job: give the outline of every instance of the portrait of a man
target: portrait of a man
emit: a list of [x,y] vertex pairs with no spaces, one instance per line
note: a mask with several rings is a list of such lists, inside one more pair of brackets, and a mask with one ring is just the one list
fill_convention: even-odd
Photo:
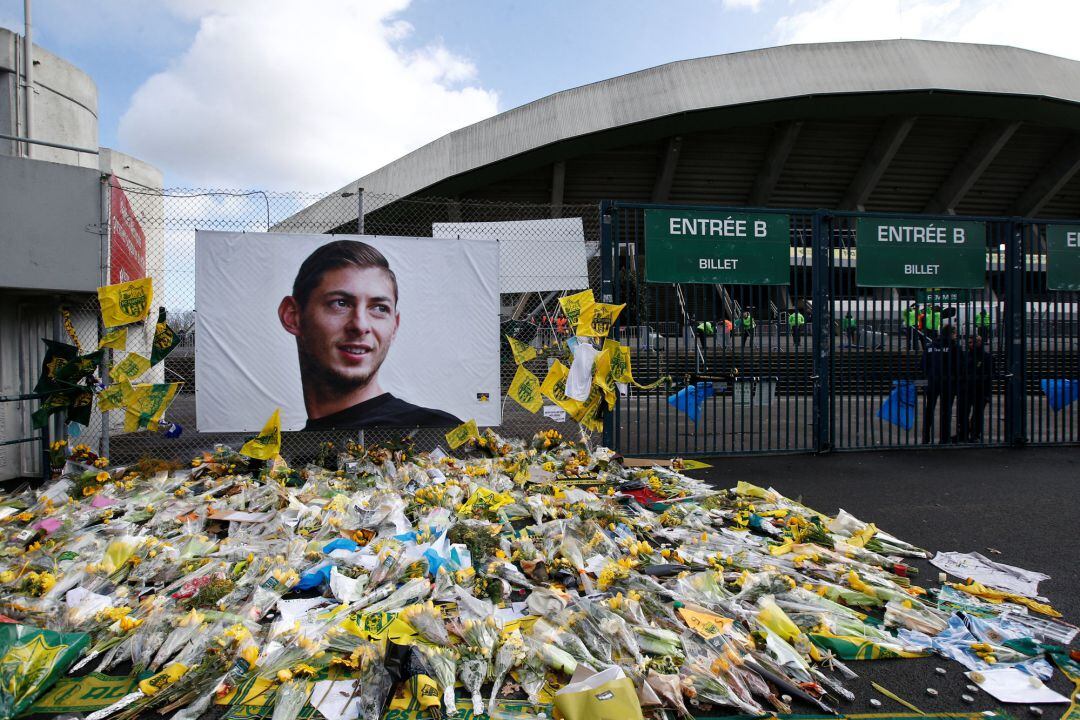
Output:
[[373,427],[447,427],[462,424],[460,419],[446,412],[414,405],[387,392],[379,383],[379,373],[401,325],[397,279],[385,256],[369,244],[354,240],[339,240],[320,246],[303,261],[295,278],[291,294],[280,301],[277,314],[283,328],[296,339],[304,403],[308,418],[305,430],[354,429]]

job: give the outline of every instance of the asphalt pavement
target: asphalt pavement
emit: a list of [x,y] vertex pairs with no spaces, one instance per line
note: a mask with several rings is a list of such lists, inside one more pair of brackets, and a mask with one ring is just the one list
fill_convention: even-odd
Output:
[[[1080,624],[1080,534],[1075,513],[1080,506],[1080,451],[1075,447],[1058,448],[919,450],[754,457],[726,457],[707,460],[713,467],[688,473],[725,489],[742,480],[773,488],[830,516],[842,508],[894,535],[930,551],[979,552],[995,560],[1051,575],[1039,588],[1068,623]],[[975,693],[975,704],[967,704],[960,698],[969,682],[961,665],[938,657],[909,660],[852,661],[847,664],[861,677],[844,684],[856,694],[856,701],[839,705],[843,713],[909,712],[870,688],[874,680],[927,713],[967,712],[992,710],[1034,720],[1026,705],[1002,705],[985,693]],[[920,571],[914,582],[928,588],[938,586],[938,570],[925,561],[913,561]],[[1048,686],[1068,696],[1073,687],[1058,670]],[[1067,705],[1043,705],[1044,718],[1061,718]],[[795,712],[811,713],[813,708],[796,703]],[[869,705],[873,696],[882,701],[880,709]],[[927,693],[928,687],[938,691],[936,698]],[[945,676],[934,672],[937,667],[946,669]],[[1071,645],[1080,649],[1080,638]]]

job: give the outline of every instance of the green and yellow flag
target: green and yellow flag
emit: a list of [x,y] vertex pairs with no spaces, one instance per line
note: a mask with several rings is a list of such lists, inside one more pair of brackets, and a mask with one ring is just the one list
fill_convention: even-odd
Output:
[[603,350],[595,357],[593,372],[593,385],[602,391],[606,404],[610,407],[614,408],[616,395],[615,382],[611,371],[612,361],[612,350],[607,341]]
[[166,321],[166,309],[162,306],[159,311],[151,353],[150,361],[151,365],[155,365],[166,357],[180,342],[180,337],[168,325]]
[[597,402],[602,393],[599,389],[593,386],[588,397],[584,403],[568,397],[565,390],[569,370],[562,362],[554,361],[541,385],[542,393],[567,412],[573,420],[580,422],[586,414],[587,409],[593,409],[593,403]]
[[814,644],[823,649],[835,653],[841,660],[871,660],[901,658],[910,658],[927,657],[926,653],[913,652],[905,650],[898,644],[874,641],[863,637],[852,635],[836,635],[824,628],[820,628],[817,632],[806,633],[808,637]]
[[135,432],[142,429],[151,429],[156,430],[156,425],[175,397],[182,383],[169,383],[167,384],[142,384],[133,386],[131,391],[124,400],[125,419],[124,426],[125,432]]
[[520,365],[537,357],[537,349],[510,336],[506,335],[508,341],[512,351],[516,365]]
[[12,718],[22,713],[71,666],[90,643],[90,636],[85,633],[61,633],[13,623],[2,623],[0,627],[0,717]]
[[591,337],[607,337],[625,304],[593,303],[582,309],[576,327],[577,335]]
[[577,328],[580,318],[585,311],[595,303],[594,297],[591,288],[573,295],[566,296],[559,299],[560,305],[569,322],[570,328]]
[[107,348],[121,351],[126,349],[128,328],[125,326],[112,331],[104,335],[99,342],[98,349],[103,349]]
[[246,442],[240,450],[240,454],[259,460],[269,460],[280,453],[281,444],[280,409],[276,408],[260,432],[258,436]]
[[107,386],[97,395],[99,410],[103,412],[117,409],[123,406],[131,395],[133,391],[132,386],[130,382],[125,381]]
[[152,278],[143,278],[138,280],[98,288],[98,295],[103,323],[106,328],[112,328],[144,320],[148,316],[153,300]]
[[479,438],[480,434],[475,420],[471,419],[470,420],[454,428],[445,434],[445,438],[450,448],[455,449],[461,446],[471,438]]
[[508,390],[508,395],[531,413],[536,413],[542,408],[543,402],[539,380],[534,374],[523,367],[519,366]]
[[93,393],[89,388],[78,386],[70,390],[64,391],[54,391],[42,400],[39,409],[31,413],[32,425],[33,429],[40,429],[46,425],[50,416],[61,411],[67,411],[67,420],[88,426],[93,399]]
[[39,378],[33,389],[33,393],[44,393],[66,388],[66,381],[63,381],[59,375],[60,371],[71,361],[78,357],[79,352],[76,346],[42,338],[42,341],[46,344],[47,350],[43,360]]
[[129,353],[125,358],[113,366],[110,370],[110,376],[113,381],[118,383],[122,382],[135,380],[144,373],[151,367],[151,363],[150,359],[136,353]]

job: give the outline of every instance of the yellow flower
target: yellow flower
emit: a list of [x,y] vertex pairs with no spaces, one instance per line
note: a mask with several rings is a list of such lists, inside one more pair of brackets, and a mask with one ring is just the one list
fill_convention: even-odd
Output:
[[126,632],[136,628],[142,624],[143,620],[139,619],[134,619],[126,615],[120,619],[120,627],[121,631]]
[[5,570],[0,573],[0,583],[5,584],[12,582],[16,576],[14,572],[10,570]]

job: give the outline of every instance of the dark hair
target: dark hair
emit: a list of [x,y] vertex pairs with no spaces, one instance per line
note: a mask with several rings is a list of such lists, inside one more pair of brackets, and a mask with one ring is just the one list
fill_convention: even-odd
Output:
[[383,270],[390,279],[393,289],[395,305],[398,299],[398,287],[396,277],[384,255],[374,247],[363,242],[352,240],[337,240],[321,246],[309,255],[300,266],[293,284],[292,295],[300,307],[304,307],[313,291],[320,283],[324,274],[332,270],[348,266],[353,266],[359,269],[376,268]]

